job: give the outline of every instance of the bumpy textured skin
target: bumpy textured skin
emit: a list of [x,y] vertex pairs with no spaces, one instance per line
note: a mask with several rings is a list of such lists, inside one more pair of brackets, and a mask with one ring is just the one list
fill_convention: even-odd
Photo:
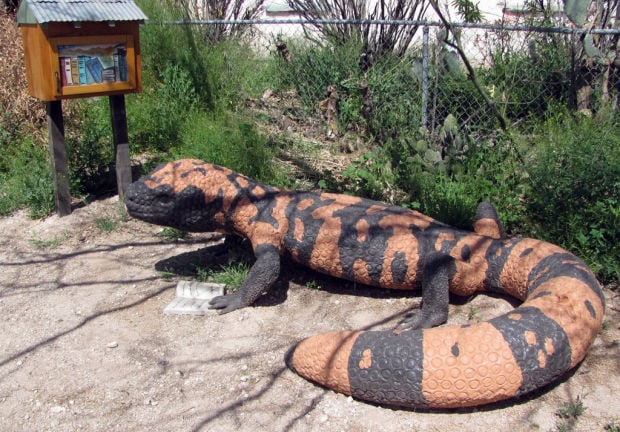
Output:
[[[601,326],[604,312],[604,297],[596,278],[581,260],[555,245],[528,238],[506,238],[494,208],[487,204],[480,205],[473,233],[454,229],[415,211],[345,195],[288,191],[264,185],[227,169],[195,160],[181,160],[162,166],[130,187],[125,198],[129,214],[144,220],[189,231],[216,231],[234,234],[250,239],[257,260],[238,293],[217,298],[211,305],[225,313],[249,305],[278,278],[281,255],[318,271],[369,285],[400,289],[422,289],[422,309],[403,326],[391,331],[339,331],[308,337],[292,347],[285,357],[288,366],[303,377],[340,392],[376,403],[411,407],[444,408],[481,405],[524,394],[550,383],[582,361]],[[470,325],[428,328],[446,322],[449,291],[466,296],[482,291],[501,293],[523,300],[522,306],[489,321]]]

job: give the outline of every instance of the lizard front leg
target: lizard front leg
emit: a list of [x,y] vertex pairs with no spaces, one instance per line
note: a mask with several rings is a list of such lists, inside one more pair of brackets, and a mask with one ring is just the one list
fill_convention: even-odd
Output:
[[278,249],[272,244],[260,244],[254,250],[256,260],[244,282],[239,288],[237,292],[213,298],[209,304],[209,309],[218,309],[220,313],[224,314],[253,304],[258,297],[265,291],[269,289],[278,278],[280,270],[280,255]]

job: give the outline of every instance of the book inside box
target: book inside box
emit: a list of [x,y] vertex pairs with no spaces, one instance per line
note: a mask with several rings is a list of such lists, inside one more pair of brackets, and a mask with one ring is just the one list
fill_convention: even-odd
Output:
[[62,87],[107,83],[128,82],[127,49],[124,43],[112,42],[114,43],[99,43],[84,45],[58,45],[58,54],[61,83]]

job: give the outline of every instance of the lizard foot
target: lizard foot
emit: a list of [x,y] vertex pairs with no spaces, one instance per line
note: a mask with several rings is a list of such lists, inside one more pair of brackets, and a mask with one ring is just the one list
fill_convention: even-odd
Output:
[[242,301],[241,296],[237,293],[214,297],[209,303],[209,309],[217,309],[220,314],[228,313],[246,306]]

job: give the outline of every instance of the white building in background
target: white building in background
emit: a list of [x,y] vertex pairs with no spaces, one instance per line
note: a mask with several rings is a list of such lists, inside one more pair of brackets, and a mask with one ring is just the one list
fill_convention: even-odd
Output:
[[[479,6],[484,24],[524,24],[525,18],[529,16],[524,0],[472,0]],[[488,53],[484,52],[489,46],[489,38],[494,37],[493,32],[479,29],[467,29],[462,32],[462,42],[466,51],[469,55],[471,61],[479,63],[485,62]],[[261,48],[268,51],[273,48],[273,42],[280,36],[285,38],[303,35],[301,24],[288,24],[263,24],[259,26],[258,30],[262,36],[257,42]],[[262,15],[258,18],[270,20],[282,20],[301,19],[300,14],[290,7],[286,0],[265,0]],[[440,0],[440,6],[443,10],[447,10],[447,19],[451,22],[458,22],[462,21],[452,4],[452,0]],[[511,45],[516,48],[520,47],[525,49],[525,39],[523,31],[511,36]],[[432,7],[428,7],[426,14],[426,20],[430,22],[440,22]],[[562,11],[562,0],[551,0],[554,10]],[[420,30],[418,39],[413,42],[417,44],[421,43],[422,34]]]
[[[483,15],[483,21],[486,23],[493,23],[504,22],[513,23],[527,13],[524,0],[480,0],[475,1]],[[274,19],[286,19],[299,18],[299,14],[287,4],[287,0],[266,0],[264,4],[264,13],[263,18]],[[456,13],[455,8],[451,6],[452,1],[444,1],[439,3],[444,9],[447,8],[451,17],[451,21],[458,22],[459,18]],[[427,13],[427,19],[430,21],[436,21],[437,17],[430,6]],[[562,0],[552,0],[553,9],[560,11],[562,8]]]

